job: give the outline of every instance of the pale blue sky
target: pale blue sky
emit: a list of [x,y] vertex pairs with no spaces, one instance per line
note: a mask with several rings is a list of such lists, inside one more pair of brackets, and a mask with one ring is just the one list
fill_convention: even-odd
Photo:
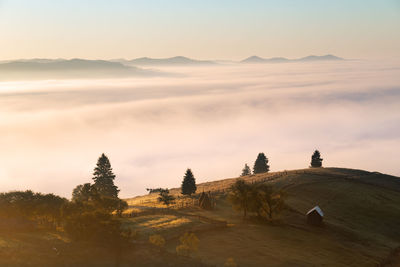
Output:
[[400,0],[343,0],[339,1],[307,0],[258,1],[254,0],[213,0],[190,1],[186,0],[144,0],[140,1],[116,0],[111,1],[101,0],[0,0],[0,59],[43,57],[52,58],[61,57],[104,58],[165,57],[181,55],[202,59],[239,59],[252,55],[267,57],[278,56],[299,57],[311,54],[333,54],[349,58],[400,58]]

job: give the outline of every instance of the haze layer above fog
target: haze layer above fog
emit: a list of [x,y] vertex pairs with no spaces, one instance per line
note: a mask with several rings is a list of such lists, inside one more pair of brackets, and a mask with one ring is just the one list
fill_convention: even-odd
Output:
[[310,155],[315,148],[321,151],[325,166],[351,167],[400,175],[399,159],[400,151],[400,64],[392,62],[343,61],[339,62],[272,64],[247,64],[186,67],[163,67],[157,70],[177,74],[160,77],[142,77],[109,79],[63,80],[0,82],[0,186],[3,191],[17,189],[31,189],[44,192],[53,192],[69,197],[73,188],[78,184],[91,181],[91,174],[98,157],[104,151],[109,157],[117,177],[115,182],[120,187],[122,198],[144,193],[146,187],[179,187],[186,168],[192,168],[198,182],[238,176],[245,162],[252,165],[259,152],[264,152],[270,160],[271,171],[309,167]]

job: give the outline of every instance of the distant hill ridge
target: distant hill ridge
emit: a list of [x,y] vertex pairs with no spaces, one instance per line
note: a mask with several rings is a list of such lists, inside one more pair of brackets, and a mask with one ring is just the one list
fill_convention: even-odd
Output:
[[121,63],[104,60],[91,60],[75,58],[76,59],[37,59],[19,60],[4,62],[0,62],[0,80],[25,80],[48,79],[52,79],[99,78],[127,77],[141,75],[139,76],[162,75],[161,72],[146,70],[133,66],[129,66]]
[[134,65],[209,65],[218,64],[214,61],[204,60],[197,60],[181,56],[174,56],[176,57],[164,58],[155,58],[143,57],[130,60],[124,62]]
[[65,60],[61,59],[54,60],[48,59],[43,59],[21,60],[13,61],[4,63],[0,63],[0,70],[5,71],[38,71],[43,70],[47,71],[62,70],[66,70],[70,69],[74,70],[81,69],[130,69],[133,67],[129,67],[117,62],[113,62],[102,60],[90,60],[80,59],[76,58],[76,59]]
[[[216,65],[221,64],[221,61],[211,60],[197,60],[182,56],[174,56],[176,57],[162,58],[156,58],[144,57],[128,60],[124,59],[104,60],[93,60],[76,58],[72,59],[61,59],[63,58],[51,59],[41,58],[0,61],[0,71],[37,71],[44,70],[48,71],[63,70],[77,70],[82,69],[89,70],[110,69],[131,70],[137,66],[182,66],[189,65],[193,66],[198,65]],[[312,55],[297,59],[290,59],[282,57],[263,58],[258,56],[252,56],[238,62],[230,61],[230,63],[274,63],[297,62],[331,61],[337,61],[345,59],[332,55],[328,55],[320,56]]]
[[344,58],[341,58],[333,55],[327,54],[329,55],[319,56],[312,55],[297,59],[290,59],[282,57],[264,58],[262,58],[258,56],[252,56],[245,59],[240,62],[243,63],[272,63],[293,62],[300,62],[321,61],[335,61],[344,60]]

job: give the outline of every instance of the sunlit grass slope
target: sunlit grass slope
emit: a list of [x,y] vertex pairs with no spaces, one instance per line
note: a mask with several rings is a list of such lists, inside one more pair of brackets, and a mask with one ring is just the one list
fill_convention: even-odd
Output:
[[[316,266],[324,265],[333,266],[375,266],[383,263],[394,249],[400,246],[400,178],[382,174],[350,169],[330,168],[318,168],[262,174],[243,177],[249,182],[263,182],[272,184],[277,188],[283,188],[288,194],[287,203],[289,208],[280,216],[280,223],[274,225],[258,223],[253,220],[243,221],[240,214],[233,211],[225,197],[229,186],[235,182],[235,178],[205,183],[198,185],[198,192],[211,191],[216,195],[217,204],[215,211],[203,211],[199,209],[185,209],[185,214],[195,214],[214,219],[227,221],[228,227],[214,231],[203,231],[198,233],[200,244],[198,255],[207,263],[222,266],[228,257],[233,257],[240,266]],[[319,205],[325,213],[324,227],[310,227],[305,222],[305,213],[315,205]],[[148,206],[156,205],[156,194],[153,194],[128,200],[132,206]],[[166,243],[171,252],[176,245],[177,240],[172,240]],[[172,189],[171,193],[179,194],[179,189]]]

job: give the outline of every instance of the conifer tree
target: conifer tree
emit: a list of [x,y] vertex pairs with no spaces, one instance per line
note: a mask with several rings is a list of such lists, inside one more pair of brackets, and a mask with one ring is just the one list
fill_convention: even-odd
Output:
[[315,150],[311,158],[311,167],[315,168],[316,167],[322,167],[322,163],[323,159],[322,159],[319,151],[317,150]]
[[115,175],[112,170],[110,162],[107,156],[103,153],[99,158],[93,173],[94,187],[101,196],[116,198],[118,198],[119,189],[114,184]]
[[268,172],[269,170],[268,159],[265,155],[264,153],[259,153],[257,158],[254,164],[253,171],[254,174],[263,173]]
[[181,193],[184,195],[188,195],[190,196],[195,193],[197,189],[195,179],[191,169],[187,169],[183,179],[181,189]]
[[251,175],[251,170],[249,166],[247,164],[247,162],[242,170],[242,172],[241,176],[244,176]]

